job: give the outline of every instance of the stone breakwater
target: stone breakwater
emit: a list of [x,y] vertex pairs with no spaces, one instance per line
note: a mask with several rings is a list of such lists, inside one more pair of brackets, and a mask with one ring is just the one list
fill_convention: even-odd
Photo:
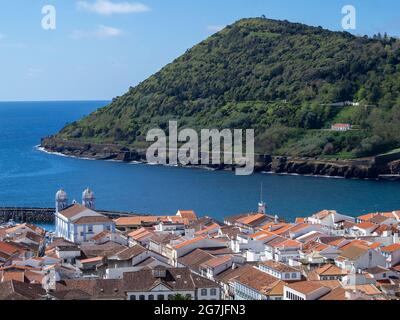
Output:
[[49,208],[20,208],[17,207],[13,208],[0,208],[0,223],[4,223],[12,220],[16,222],[20,222],[25,223],[25,222],[32,223],[43,223],[45,224],[50,223],[54,223],[54,217],[55,209]]
[[[308,158],[284,157],[277,157],[265,155],[255,155],[255,172],[267,172],[281,174],[293,174],[319,176],[336,177],[351,179],[381,179],[400,180],[400,153],[393,153],[393,154],[367,158],[351,160]],[[84,143],[76,141],[63,140],[53,137],[42,138],[41,148],[48,152],[61,154],[66,156],[98,160],[110,160],[126,162],[139,162],[146,163],[146,150],[133,150],[113,144],[102,144]],[[209,165],[208,168],[219,170],[234,170],[236,165],[221,165],[217,166]]]
[[[54,219],[55,209],[53,208],[34,208],[18,207],[13,208],[0,208],[0,223],[5,223],[11,220],[22,223],[38,223],[49,224],[54,223],[55,217]],[[95,210],[102,214],[107,216],[112,219],[116,219],[122,217],[128,217],[138,215],[134,213],[130,213],[113,211]]]

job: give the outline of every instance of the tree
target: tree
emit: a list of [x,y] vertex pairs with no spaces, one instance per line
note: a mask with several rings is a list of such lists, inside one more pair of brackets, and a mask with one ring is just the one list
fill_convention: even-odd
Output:
[[191,299],[192,298],[188,295],[186,296],[179,294],[177,294],[173,296],[168,300],[173,301],[190,301]]

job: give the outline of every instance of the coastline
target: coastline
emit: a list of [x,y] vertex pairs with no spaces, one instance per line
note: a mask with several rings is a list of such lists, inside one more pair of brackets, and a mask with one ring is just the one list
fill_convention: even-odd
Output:
[[[379,181],[400,181],[400,154],[397,154],[389,156],[379,156],[361,159],[346,160],[334,159],[307,158],[289,157],[262,155],[256,156],[254,173],[264,173],[282,175],[294,175],[314,177],[342,179],[351,179]],[[146,150],[132,150],[121,146],[109,144],[100,144],[84,143],[77,141],[69,141],[58,139],[54,137],[42,138],[41,144],[35,147],[38,150],[50,154],[60,156],[93,161],[98,160],[123,163],[152,165],[153,166],[162,165],[146,162]],[[196,168],[214,171],[235,171],[236,165],[175,165],[172,167],[191,168]]]
[[[103,161],[119,163],[125,163],[133,165],[161,166],[166,167],[184,168],[193,169],[200,169],[210,171],[218,171],[215,169],[203,166],[187,165],[188,166],[176,165],[163,165],[159,164],[149,163],[145,161],[136,161],[126,162],[119,160],[102,160],[63,154],[64,153],[49,151],[39,145],[34,148],[41,152],[51,155],[74,159],[94,161]],[[345,179],[344,177],[336,176],[313,175],[309,174],[288,173],[282,172],[284,173],[279,173],[271,171],[260,171],[259,174],[271,175],[282,176],[298,176],[319,178],[330,179]],[[232,171],[229,169],[223,169],[223,171]],[[372,180],[378,180],[376,179],[369,179]],[[356,178],[352,179],[360,180]]]

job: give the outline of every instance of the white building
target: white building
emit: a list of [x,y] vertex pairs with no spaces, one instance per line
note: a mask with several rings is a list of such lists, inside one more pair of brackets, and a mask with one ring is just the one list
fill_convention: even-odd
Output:
[[186,234],[185,228],[185,224],[183,223],[166,222],[162,221],[154,227],[155,231],[161,233],[168,233],[183,236]]
[[382,248],[381,251],[382,255],[384,256],[386,260],[386,264],[385,266],[389,268],[394,266],[400,263],[400,243],[396,243]]
[[273,261],[266,261],[259,264],[258,268],[259,270],[268,274],[278,279],[285,281],[299,281],[302,279],[302,275],[301,271],[288,265],[279,262]]
[[57,236],[78,244],[90,241],[95,235],[105,231],[115,232],[115,225],[113,221],[107,217],[93,210],[94,208],[94,194],[90,189],[86,189],[83,193],[82,202],[83,206],[76,203],[68,207],[68,197],[64,190],[58,191],[56,195],[56,211],[55,216],[56,236]]
[[379,266],[385,266],[386,262],[385,258],[382,254],[375,250],[367,247],[354,245],[347,248],[335,259],[335,263],[339,268],[350,271],[354,268],[362,270]]
[[[331,290],[329,287],[325,286],[320,282],[316,281],[301,281],[299,282],[292,283],[284,285],[284,300],[316,300],[329,293]],[[339,282],[338,285],[339,287]]]
[[167,268],[160,266],[153,269],[145,269],[135,272],[123,273],[123,281],[128,300],[171,300],[178,295],[193,300],[219,300],[221,296],[220,288],[218,284],[201,276],[193,274],[188,268]]
[[340,132],[344,132],[352,130],[352,125],[350,124],[334,124],[331,126],[331,130],[334,131]]
[[254,267],[247,270],[239,276],[233,279],[232,280],[233,287],[234,293],[234,300],[282,300],[283,296],[283,282],[277,278],[270,275]]
[[317,213],[306,219],[307,223],[321,225],[327,227],[327,230],[331,229],[335,229],[339,227],[341,223],[345,222],[345,221],[353,223],[355,223],[355,218],[341,214],[336,211],[332,210],[324,210],[322,211]]

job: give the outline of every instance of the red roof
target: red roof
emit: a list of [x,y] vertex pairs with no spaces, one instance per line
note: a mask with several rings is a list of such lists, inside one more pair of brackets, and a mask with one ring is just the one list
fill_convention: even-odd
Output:
[[381,251],[391,253],[397,251],[399,251],[400,249],[400,243],[396,243],[398,244],[393,244],[382,248]]
[[0,242],[0,252],[7,253],[5,254],[11,255],[17,252],[19,252],[19,248],[11,244],[4,242]]
[[369,229],[377,228],[379,227],[375,224],[368,222],[363,222],[354,226],[360,229],[366,230]]
[[179,210],[177,214],[179,216],[183,218],[185,218],[189,220],[189,221],[193,221],[197,220],[197,216],[195,212],[192,210]]
[[184,247],[201,241],[205,239],[204,237],[196,237],[198,238],[194,238],[183,242],[174,246],[173,245],[174,249],[179,249],[184,248]]

